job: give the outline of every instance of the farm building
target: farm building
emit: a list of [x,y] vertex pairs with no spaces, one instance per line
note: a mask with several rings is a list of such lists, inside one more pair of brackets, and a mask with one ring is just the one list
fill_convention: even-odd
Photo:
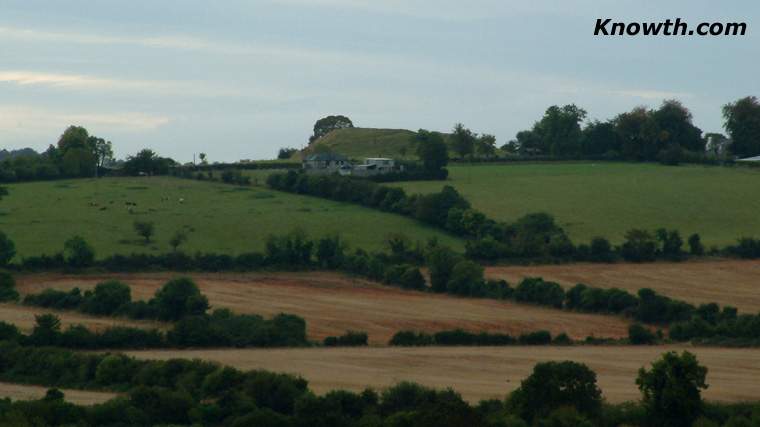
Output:
[[338,172],[342,166],[349,164],[349,160],[346,158],[340,155],[332,153],[318,153],[307,156],[302,162],[304,170],[305,168],[308,174],[325,174]]
[[387,173],[393,171],[400,171],[403,167],[397,166],[394,159],[386,158],[365,158],[363,164],[351,165],[346,158],[337,154],[329,153],[311,154],[303,160],[303,168],[310,174],[321,174],[338,173],[343,176],[364,177]]

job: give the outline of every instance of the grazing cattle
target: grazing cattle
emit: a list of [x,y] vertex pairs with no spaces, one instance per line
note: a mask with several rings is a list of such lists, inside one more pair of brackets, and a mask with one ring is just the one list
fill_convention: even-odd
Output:
[[133,214],[133,211],[131,207],[126,207],[128,208],[125,208],[127,213],[129,214]]
[[105,207],[101,207],[100,210],[102,211],[107,209],[107,207],[103,206]]
[[88,206],[92,207],[95,206],[99,206],[99,204],[98,203],[90,202],[89,201]]
[[114,203],[114,201],[110,201],[107,203],[112,204]]
[[184,204],[184,199],[182,198],[180,198],[179,201],[180,204]]
[[169,197],[162,197],[161,200],[162,202],[167,201],[171,200],[170,199]]
[[149,211],[151,212],[155,212],[158,210],[154,208],[149,208]]

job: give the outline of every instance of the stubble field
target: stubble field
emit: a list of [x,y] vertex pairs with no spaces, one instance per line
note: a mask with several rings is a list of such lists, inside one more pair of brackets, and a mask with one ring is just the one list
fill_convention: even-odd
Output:
[[[127,352],[139,358],[197,358],[216,361],[242,369],[263,369],[300,375],[309,381],[311,389],[318,393],[340,388],[359,391],[367,387],[379,389],[406,380],[437,388],[453,388],[471,402],[494,397],[502,398],[516,388],[538,362],[549,360],[573,360],[587,364],[596,373],[605,398],[613,402],[639,399],[639,393],[634,383],[639,368],[648,366],[666,351],[692,351],[709,370],[707,380],[711,387],[702,394],[706,399],[732,402],[756,399],[760,394],[760,379],[756,367],[760,360],[760,349],[737,349],[678,346],[641,346],[501,347],[497,348],[457,347],[398,348],[384,346],[392,334],[402,329],[435,331],[460,327],[473,331],[509,332],[513,334],[547,328],[553,333],[566,332],[572,337],[582,338],[588,335],[621,337],[626,334],[627,322],[619,317],[588,315],[487,300],[458,298],[405,291],[331,273],[304,273],[191,275],[214,307],[227,307],[236,312],[270,315],[282,312],[298,314],[306,319],[308,338],[317,340],[351,330],[369,332],[370,348],[160,350]],[[634,291],[651,275],[662,279],[650,286],[667,296],[696,302],[694,295],[722,304],[735,304],[743,311],[756,311],[752,295],[741,305],[742,293],[753,288],[760,261],[726,263],[566,266],[491,268],[487,270],[487,276],[507,278],[514,285],[523,275],[540,276],[569,285],[577,281],[600,286],[605,283]],[[174,274],[136,274],[114,276],[67,276],[35,275],[19,277],[17,289],[23,294],[40,291],[45,288],[70,289],[76,286],[87,290],[104,279],[121,279],[133,288],[133,299],[147,299]],[[16,310],[38,310],[5,304],[0,311],[4,321]],[[94,319],[98,322],[124,322],[119,319]],[[725,289],[738,289],[735,295]]]

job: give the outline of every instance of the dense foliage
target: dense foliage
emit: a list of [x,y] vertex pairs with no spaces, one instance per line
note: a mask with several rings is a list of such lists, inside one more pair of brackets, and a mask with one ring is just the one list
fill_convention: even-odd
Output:
[[292,314],[279,314],[268,320],[256,314],[236,314],[226,309],[216,309],[210,314],[205,313],[209,308],[208,300],[200,291],[196,284],[187,278],[176,278],[168,282],[155,293],[155,297],[147,302],[131,300],[131,290],[127,284],[116,281],[99,282],[93,291],[87,291],[83,294],[78,287],[68,292],[48,289],[39,294],[29,294],[24,299],[23,304],[66,310],[78,310],[84,313],[98,315],[125,316],[136,319],[155,319],[175,322],[173,328],[165,334],[155,329],[147,330],[125,327],[111,327],[102,332],[95,333],[80,325],[74,325],[62,332],[58,318],[51,314],[38,317],[35,329],[29,337],[18,332],[13,325],[4,325],[4,334],[20,342],[26,342],[36,345],[51,345],[78,348],[240,347],[271,347],[307,345],[305,320]]

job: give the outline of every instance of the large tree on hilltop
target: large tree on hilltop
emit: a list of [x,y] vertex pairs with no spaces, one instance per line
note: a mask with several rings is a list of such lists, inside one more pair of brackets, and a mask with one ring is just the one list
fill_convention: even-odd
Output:
[[353,128],[353,124],[349,118],[341,115],[332,115],[318,120],[313,127],[313,134],[309,139],[309,144],[320,138],[328,133],[338,129]]

